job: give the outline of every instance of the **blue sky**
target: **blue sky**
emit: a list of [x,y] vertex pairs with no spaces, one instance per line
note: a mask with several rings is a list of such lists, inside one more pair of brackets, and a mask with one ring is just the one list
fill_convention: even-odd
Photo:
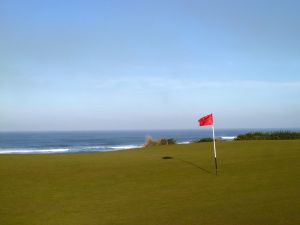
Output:
[[198,1],[126,1],[36,1],[30,0],[26,1],[2,0],[0,4],[0,130],[95,130],[118,129],[173,129],[198,128],[197,120],[200,116],[213,112],[215,116],[216,128],[287,128],[300,127],[300,16],[299,11],[300,1],[253,0],[249,1],[216,0]]

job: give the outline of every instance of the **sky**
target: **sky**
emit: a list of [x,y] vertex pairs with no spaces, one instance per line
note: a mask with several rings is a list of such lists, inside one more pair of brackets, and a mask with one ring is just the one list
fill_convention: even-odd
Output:
[[0,131],[65,130],[107,130],[130,129],[198,129],[198,119],[202,116],[210,113],[214,114],[216,128],[300,128],[300,1],[296,0],[244,0],[167,0],[136,1],[130,0],[102,0],[97,1],[85,0],[42,0],[0,0]]

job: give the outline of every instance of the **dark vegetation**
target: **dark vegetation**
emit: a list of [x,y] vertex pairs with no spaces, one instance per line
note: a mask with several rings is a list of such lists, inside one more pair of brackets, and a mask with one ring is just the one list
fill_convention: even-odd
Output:
[[161,139],[155,140],[151,137],[148,137],[146,138],[145,147],[158,146],[163,145],[167,145],[176,144],[176,140],[172,138],[170,139],[163,138]]
[[291,140],[300,139],[300,132],[281,131],[277,131],[275,132],[255,132],[238,135],[236,139],[234,140]]
[[[244,134],[239,135],[233,140],[286,140],[295,140],[300,139],[300,132],[282,131],[276,131],[272,132],[251,132]],[[151,137],[146,137],[145,147],[157,146],[164,145],[176,144],[176,140],[172,138],[170,139],[163,138],[156,140],[155,140]],[[192,141],[192,143],[213,142],[213,139],[209,137],[205,137],[197,140]],[[216,141],[223,141],[220,139],[216,138],[215,142]]]
[[203,138],[198,140],[192,141],[195,143],[208,142],[212,142],[213,140],[214,139],[210,138],[206,137],[208,138]]

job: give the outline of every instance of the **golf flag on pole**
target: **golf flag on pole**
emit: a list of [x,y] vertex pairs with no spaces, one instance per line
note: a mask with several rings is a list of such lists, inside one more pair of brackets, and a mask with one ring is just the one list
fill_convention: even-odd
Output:
[[198,120],[199,124],[199,126],[206,126],[211,125],[212,127],[213,138],[214,154],[215,163],[216,173],[217,176],[217,163],[216,148],[215,141],[214,126],[213,115],[212,113],[207,115],[203,117],[202,117]]
[[210,115],[207,115],[203,117],[198,120],[200,126],[214,125],[213,124],[213,114],[208,114]]

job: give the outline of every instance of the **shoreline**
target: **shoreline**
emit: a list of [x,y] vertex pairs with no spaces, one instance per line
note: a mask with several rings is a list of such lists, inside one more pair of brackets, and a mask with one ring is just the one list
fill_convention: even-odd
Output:
[[[104,135],[94,134],[79,133],[75,135],[71,133],[67,133],[63,135],[52,134],[48,136],[44,134],[26,135],[21,135],[17,136],[9,134],[5,136],[2,136],[0,148],[0,155],[15,154],[71,154],[100,152],[121,151],[132,149],[140,149],[146,145],[142,140],[145,135],[144,133],[140,134],[140,133],[133,134],[119,133],[116,135],[110,135],[110,133],[105,133]],[[239,140],[251,140],[252,135],[254,140],[257,139],[270,138],[282,140],[285,138],[300,138],[298,133],[280,132],[266,133],[248,133],[241,135],[233,132],[216,135],[216,141],[226,142],[229,141],[233,141],[239,136],[246,136],[243,138],[239,138]],[[212,138],[204,138],[210,135],[206,130],[205,132],[189,133],[156,133],[154,137],[160,136],[169,138],[170,137],[175,136],[174,140],[177,140],[177,145],[185,145],[198,142],[208,142],[212,141]],[[200,137],[200,140],[195,138]]]
[[[121,151],[137,149],[141,149],[144,148],[144,145],[128,145],[126,146],[114,146],[106,148],[99,150],[91,150],[75,149],[65,148],[37,149],[22,149],[0,150],[0,155],[30,155],[34,155],[39,154],[37,155],[48,154],[71,154],[92,153],[110,152]],[[184,145],[194,143],[191,141],[185,141],[177,143],[179,145]]]

